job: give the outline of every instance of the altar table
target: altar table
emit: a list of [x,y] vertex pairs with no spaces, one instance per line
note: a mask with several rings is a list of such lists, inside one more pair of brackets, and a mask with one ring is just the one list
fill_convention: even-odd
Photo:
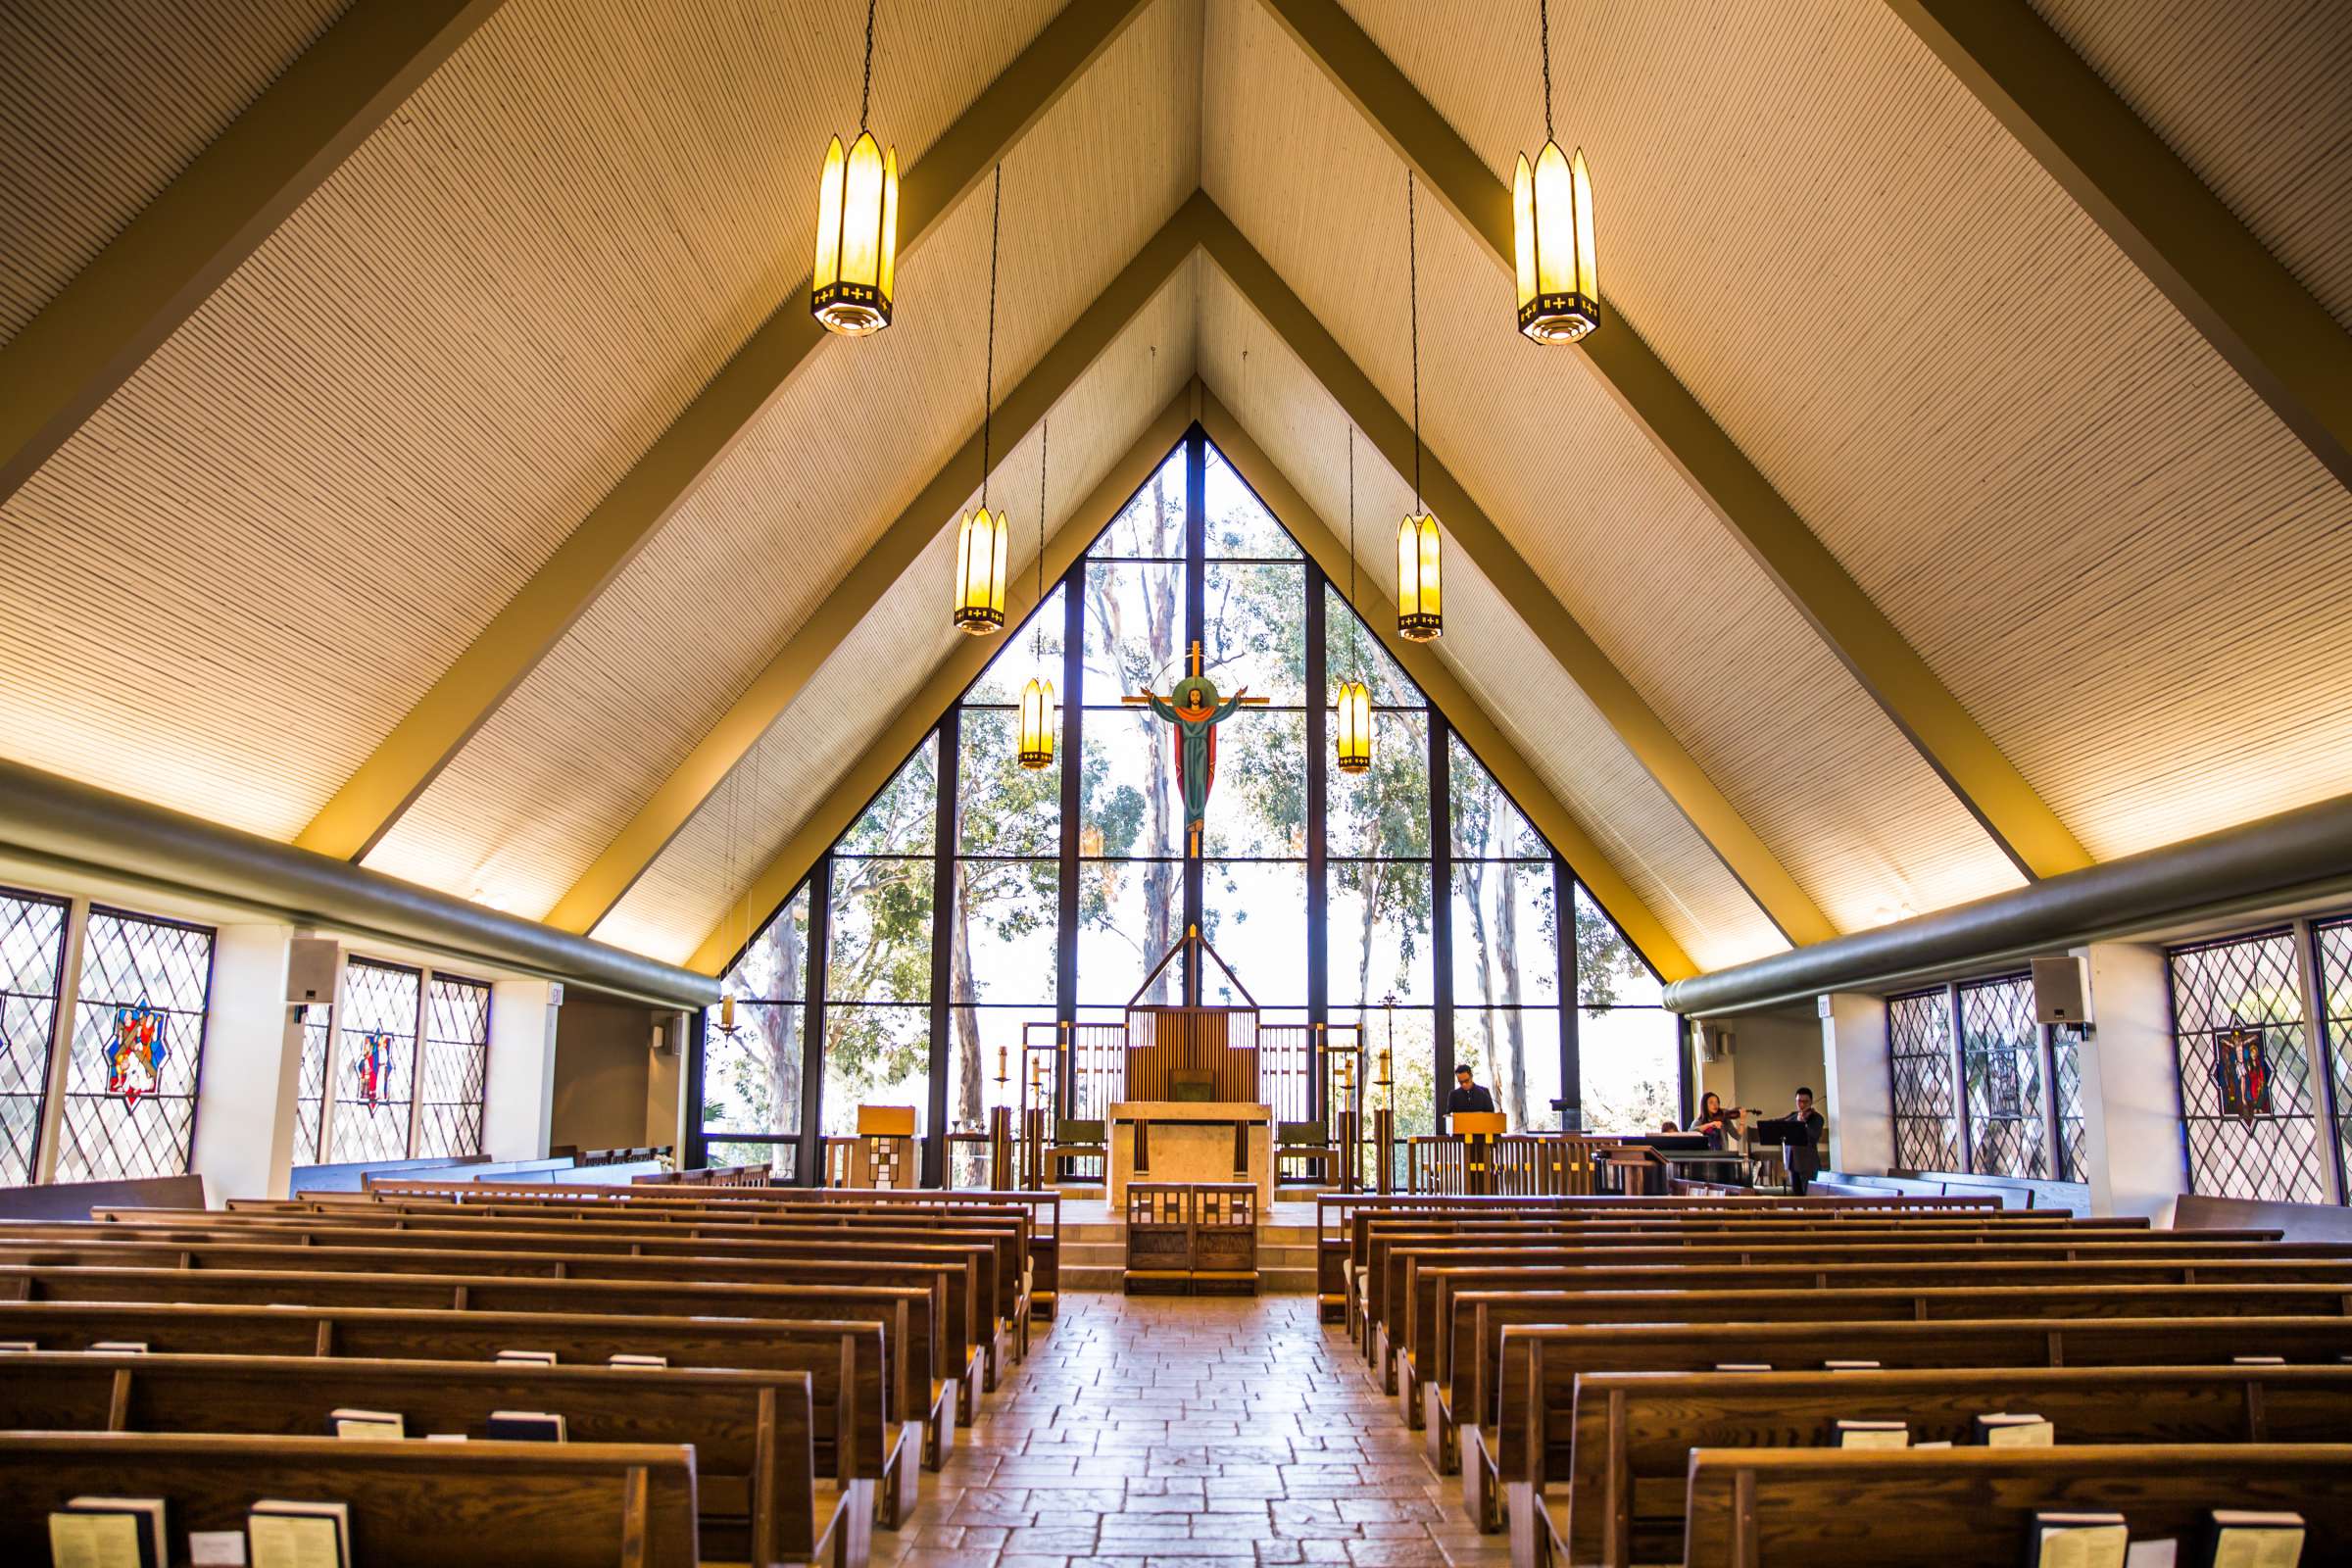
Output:
[[[1225,1102],[1128,1102],[1111,1104],[1108,1117],[1109,1164],[1108,1205],[1113,1216],[1124,1212],[1125,1190],[1129,1181],[1247,1183],[1256,1188],[1260,1213],[1269,1213],[1273,1200],[1272,1114],[1267,1104]],[[1149,1168],[1137,1169],[1139,1134]],[[1236,1172],[1237,1129],[1245,1168]]]

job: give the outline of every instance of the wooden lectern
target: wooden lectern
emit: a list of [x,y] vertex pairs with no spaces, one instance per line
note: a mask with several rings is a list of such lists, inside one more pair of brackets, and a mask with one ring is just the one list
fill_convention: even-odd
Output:
[[851,1152],[849,1186],[863,1189],[899,1189],[916,1185],[914,1151],[917,1120],[914,1106],[863,1105],[858,1107],[856,1141]]
[[1470,1196],[1484,1196],[1493,1193],[1492,1152],[1494,1141],[1508,1131],[1507,1117],[1502,1113],[1463,1111],[1448,1114],[1450,1130],[1465,1141],[1465,1185]]

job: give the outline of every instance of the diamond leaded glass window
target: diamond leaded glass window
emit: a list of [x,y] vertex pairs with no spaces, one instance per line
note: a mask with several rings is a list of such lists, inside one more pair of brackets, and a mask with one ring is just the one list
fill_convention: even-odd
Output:
[[2049,1177],[2039,1029],[2034,1017],[2031,975],[2014,975],[1963,985],[1960,989],[1962,1065],[1966,1082],[1971,1171],[1982,1174],[2033,1179]]
[[2087,1180],[2084,1124],[2079,1054],[2079,1038],[2071,1027],[2051,1031],[2051,1061],[2059,1129],[2058,1151],[2063,1163],[2057,1174],[2060,1180],[2080,1182]]
[[293,1163],[300,1166],[318,1162],[328,1057],[332,1043],[331,1006],[314,1004],[305,1008],[302,1056],[300,1061]]
[[2344,1178],[2344,1191],[2352,1194],[2352,916],[2321,924],[2315,932],[2315,958],[2332,1090],[2339,1177]]
[[491,987],[485,983],[435,974],[428,986],[416,1156],[468,1156],[480,1152],[487,1052],[489,1044]]
[[61,1182],[182,1175],[190,1166],[215,934],[204,927],[93,906],[85,936],[55,1179]]
[[2308,1050],[2293,933],[2282,930],[2176,950],[2169,955],[2177,1062],[2185,1130],[2190,1188],[2200,1195],[2316,1202],[2322,1198],[2317,1120],[2311,1101]]
[[342,989],[331,1133],[330,1163],[403,1159],[409,1154],[420,981],[418,971],[355,957],[348,962]]
[[1936,990],[1888,1000],[1888,1023],[1897,1165],[1905,1170],[1958,1170],[1960,1157],[1950,1044],[1950,1014],[1947,992]]
[[0,890],[0,1185],[21,1185],[32,1182],[37,1166],[37,1144],[46,1101],[69,911],[66,900]]

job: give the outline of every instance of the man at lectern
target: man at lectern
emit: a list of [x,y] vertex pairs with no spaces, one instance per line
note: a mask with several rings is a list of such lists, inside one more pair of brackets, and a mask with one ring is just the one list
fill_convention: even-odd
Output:
[[1448,1116],[1458,1112],[1493,1113],[1495,1109],[1491,1091],[1475,1083],[1473,1069],[1467,1064],[1456,1067],[1456,1084],[1449,1094],[1446,1108]]

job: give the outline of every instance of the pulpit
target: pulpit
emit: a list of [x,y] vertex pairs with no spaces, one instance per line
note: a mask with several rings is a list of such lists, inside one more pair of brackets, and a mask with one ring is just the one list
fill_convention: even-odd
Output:
[[857,1137],[851,1149],[849,1186],[862,1189],[897,1189],[917,1186],[915,1152],[917,1119],[913,1106],[860,1105],[858,1112]]

